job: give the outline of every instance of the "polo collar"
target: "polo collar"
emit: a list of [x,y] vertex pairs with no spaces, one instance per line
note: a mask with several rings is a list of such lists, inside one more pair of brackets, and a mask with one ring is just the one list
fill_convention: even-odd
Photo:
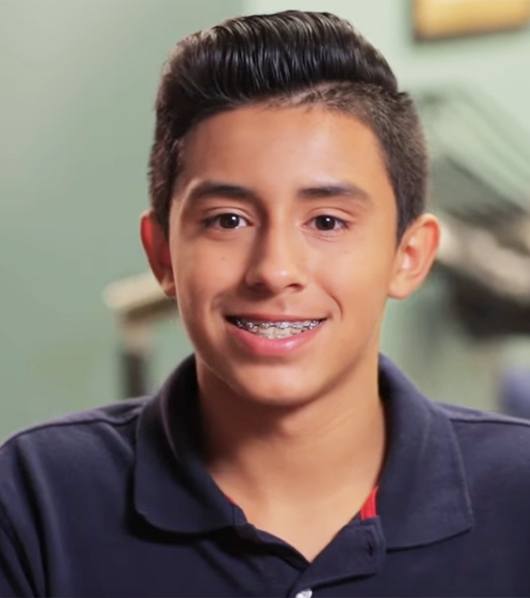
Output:
[[473,515],[461,452],[452,423],[441,406],[428,400],[416,388],[388,358],[381,357],[379,371],[379,389],[385,403],[389,433],[387,456],[380,480],[377,509],[382,522],[387,548],[394,549],[425,545],[451,537],[469,530],[473,524]]
[[[432,543],[469,530],[472,525],[472,513],[459,446],[450,421],[440,407],[423,397],[409,380],[387,358],[381,357],[379,367],[379,385],[386,409],[389,433],[387,456],[379,484],[377,507],[388,549],[405,548]],[[199,534],[246,523],[242,511],[225,497],[201,463],[198,444],[200,425],[195,360],[192,355],[178,367],[155,396],[144,407],[137,426],[137,444],[134,477],[134,498],[136,511],[152,525],[169,532]]]
[[171,375],[154,398],[148,402],[140,416],[137,429],[137,445],[134,478],[134,497],[136,510],[151,524],[166,531],[182,533],[203,533],[232,526],[238,523],[236,508],[223,494],[201,463],[198,444],[200,426],[194,356],[189,356]]

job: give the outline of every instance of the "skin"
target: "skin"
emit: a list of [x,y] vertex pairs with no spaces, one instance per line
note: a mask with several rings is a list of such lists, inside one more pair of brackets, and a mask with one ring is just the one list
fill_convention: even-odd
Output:
[[[185,137],[183,170],[175,187],[167,238],[150,211],[142,216],[142,240],[151,266],[165,293],[177,299],[181,318],[196,350],[199,391],[204,423],[204,459],[218,486],[243,508],[250,522],[285,539],[311,560],[355,513],[377,481],[385,457],[385,420],[376,382],[380,329],[387,298],[404,299],[420,286],[431,267],[439,240],[439,224],[429,213],[414,221],[396,245],[397,206],[377,139],[369,128],[354,117],[318,106],[275,108],[254,105],[206,118]],[[256,354],[238,341],[226,316],[246,314],[289,315],[307,319],[326,319],[310,340],[302,346],[278,356]]]

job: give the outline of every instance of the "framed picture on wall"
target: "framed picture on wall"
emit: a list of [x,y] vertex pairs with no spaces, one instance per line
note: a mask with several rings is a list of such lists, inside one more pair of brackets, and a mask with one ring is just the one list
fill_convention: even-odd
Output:
[[414,31],[417,38],[427,40],[478,34],[519,28],[525,26],[530,20],[530,0],[413,0],[413,9]]

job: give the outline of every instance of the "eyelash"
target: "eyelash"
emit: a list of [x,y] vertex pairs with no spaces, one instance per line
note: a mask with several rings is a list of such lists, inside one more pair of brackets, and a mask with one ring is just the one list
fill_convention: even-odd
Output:
[[[225,212],[227,213],[218,214],[203,220],[203,225],[207,228],[214,228],[216,224],[219,229],[226,230],[236,230],[243,227],[240,226],[230,227],[224,227],[220,226],[220,219],[227,216],[234,216],[240,220],[246,221],[248,225],[247,219],[239,214],[230,212]],[[339,230],[344,230],[349,228],[350,224],[346,221],[338,217],[326,214],[322,214],[314,217],[310,221],[315,221],[319,218],[324,218],[331,219],[335,224],[339,224],[338,228],[333,227],[332,229],[319,229],[315,227],[319,232],[336,232]]]
[[349,223],[343,219],[327,214],[322,214],[313,218],[312,221],[316,221],[319,218],[323,218],[330,219],[336,223],[339,223],[340,226],[337,228],[333,227],[332,229],[315,229],[321,232],[336,232],[339,230],[345,230],[349,228]]
[[[227,216],[234,216],[241,220],[245,220],[248,224],[248,220],[239,214],[230,212],[226,212],[224,213],[218,214],[214,216],[209,217],[203,220],[203,225],[207,228],[214,228],[215,225],[220,223],[220,219]],[[220,228],[226,230],[235,230],[241,228],[240,226],[234,227],[223,227],[219,226],[216,228]]]

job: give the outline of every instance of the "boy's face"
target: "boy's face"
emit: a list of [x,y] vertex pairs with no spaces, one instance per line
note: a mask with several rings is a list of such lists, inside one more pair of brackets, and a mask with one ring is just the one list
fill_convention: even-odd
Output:
[[[251,106],[212,116],[196,126],[185,138],[183,171],[177,183],[170,213],[168,246],[152,215],[144,216],[143,238],[152,266],[167,293],[176,296],[182,320],[196,349],[199,379],[204,386],[231,391],[236,396],[262,403],[296,405],[354,384],[355,373],[362,364],[377,359],[379,330],[387,296],[405,297],[419,285],[432,261],[438,233],[430,222],[413,225],[396,247],[397,207],[376,138],[369,128],[353,117],[319,107],[272,108]],[[425,248],[426,225],[432,238],[429,256]]]

